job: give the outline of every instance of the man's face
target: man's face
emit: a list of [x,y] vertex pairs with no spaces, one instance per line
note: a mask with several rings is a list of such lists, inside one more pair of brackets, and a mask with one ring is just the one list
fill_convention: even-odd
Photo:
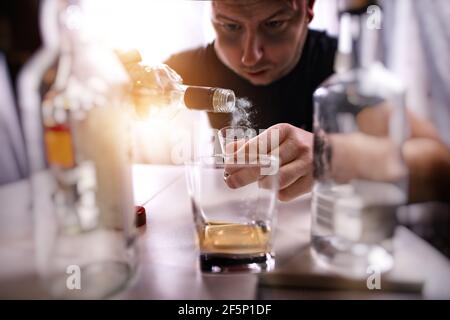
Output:
[[308,24],[313,17],[312,8],[314,1],[309,4],[307,0],[225,0],[225,1],[213,1],[212,20],[216,33],[215,50],[221,61],[236,73],[256,85],[267,85],[289,73],[299,61],[306,37]]

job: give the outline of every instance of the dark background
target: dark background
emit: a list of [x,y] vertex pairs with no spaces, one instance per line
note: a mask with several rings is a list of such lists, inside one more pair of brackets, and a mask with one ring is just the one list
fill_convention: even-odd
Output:
[[2,0],[0,3],[0,50],[6,57],[11,76],[11,80],[15,87],[17,76],[19,70],[39,47],[41,42],[38,19],[39,14],[39,0]]

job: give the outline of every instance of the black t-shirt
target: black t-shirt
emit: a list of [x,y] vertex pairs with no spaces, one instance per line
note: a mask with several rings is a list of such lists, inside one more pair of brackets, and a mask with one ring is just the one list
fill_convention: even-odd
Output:
[[[334,58],[337,45],[336,39],[330,37],[323,32],[309,30],[301,58],[293,70],[282,78],[268,85],[257,87],[235,73],[221,62],[215,52],[213,44],[187,51],[171,56],[166,63],[182,77],[184,84],[198,86],[218,87],[232,89],[238,97],[245,97],[252,103],[251,126],[256,129],[265,129],[277,123],[288,123],[300,128],[312,131],[313,106],[312,96],[314,92],[321,83],[333,73]],[[209,116],[212,127],[219,129],[230,124],[230,116],[225,114],[214,114],[210,113]]]

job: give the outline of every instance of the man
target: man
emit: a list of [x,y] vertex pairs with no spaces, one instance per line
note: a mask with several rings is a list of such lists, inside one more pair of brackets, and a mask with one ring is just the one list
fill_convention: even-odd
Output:
[[[181,75],[186,84],[229,88],[234,90],[238,96],[247,97],[253,102],[253,128],[270,128],[257,139],[266,140],[273,130],[279,130],[279,146],[269,146],[269,151],[276,151],[280,158],[280,182],[279,200],[288,201],[310,190],[313,182],[312,167],[312,95],[315,90],[333,71],[334,56],[336,51],[336,41],[322,33],[307,29],[313,17],[314,0],[224,0],[213,1],[212,20],[216,33],[216,40],[205,48],[199,48],[172,56],[166,63]],[[410,201],[449,200],[445,193],[450,164],[449,152],[429,122],[408,113],[411,135],[403,150],[403,156],[410,173]],[[342,151],[334,157],[334,168],[352,169],[362,167],[365,171],[354,173],[352,177],[369,178],[374,174],[369,163],[375,161],[370,143],[350,143],[345,142],[345,148],[335,148]],[[230,187],[238,188],[260,178],[250,171],[226,172],[226,182]],[[211,114],[210,120],[213,127],[218,128],[228,125],[229,119],[221,115]],[[419,152],[422,148],[429,150],[426,154]],[[350,162],[347,156],[357,154]]]
[[[302,0],[225,0],[212,2],[212,22],[216,32],[216,40],[209,45],[172,56],[166,63],[180,74],[186,84],[223,87],[234,90],[238,97],[246,97],[252,102],[252,127],[259,129],[286,122],[309,131],[312,129],[312,94],[319,84],[332,74],[337,41],[323,33],[308,30],[308,25],[313,18],[314,1]],[[219,129],[227,125],[230,119],[223,115],[210,115],[212,126]]]
[[[252,112],[250,120],[254,129],[265,129],[277,124],[276,128],[280,130],[280,200],[289,200],[302,193],[309,191],[313,182],[312,173],[312,124],[313,112],[312,97],[315,90],[326,78],[332,74],[337,41],[324,33],[309,30],[308,26],[314,16],[313,9],[315,0],[224,0],[212,2],[212,22],[216,32],[216,40],[208,46],[188,51],[172,56],[166,63],[182,76],[185,84],[228,88],[234,90],[238,97],[247,97],[252,103]],[[220,114],[209,115],[212,126],[219,129],[229,124],[230,118]],[[239,185],[239,177],[230,177],[229,183]]]

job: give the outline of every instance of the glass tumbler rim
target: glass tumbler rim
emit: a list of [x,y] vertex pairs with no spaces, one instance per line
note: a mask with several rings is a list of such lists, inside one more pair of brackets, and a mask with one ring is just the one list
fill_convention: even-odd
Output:
[[[236,155],[234,154],[231,155],[222,153],[210,155],[204,155],[200,156],[184,161],[184,166],[190,166],[202,164],[205,162],[200,162],[204,159],[209,159],[218,158],[224,160],[223,165],[234,164],[233,162],[227,164],[226,160]],[[279,165],[280,157],[271,154],[257,153],[244,154],[251,159],[243,163],[236,163],[236,165],[249,165],[251,166],[259,163],[253,163],[254,159],[259,160],[263,159],[264,160],[270,161],[270,163],[276,163],[277,167]],[[215,162],[214,165],[218,165]]]

